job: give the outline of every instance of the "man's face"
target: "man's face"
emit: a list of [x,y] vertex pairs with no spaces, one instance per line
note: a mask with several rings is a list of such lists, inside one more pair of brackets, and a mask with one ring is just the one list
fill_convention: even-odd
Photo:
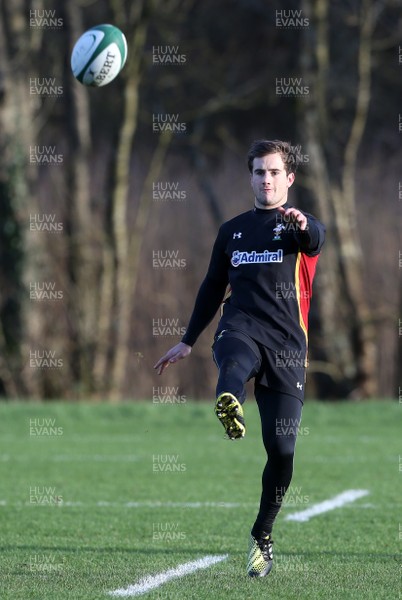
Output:
[[263,209],[269,209],[279,207],[287,202],[288,188],[292,185],[295,178],[294,173],[286,173],[285,166],[281,156],[278,152],[253,159],[253,170],[251,176],[251,184],[255,197],[255,207]]

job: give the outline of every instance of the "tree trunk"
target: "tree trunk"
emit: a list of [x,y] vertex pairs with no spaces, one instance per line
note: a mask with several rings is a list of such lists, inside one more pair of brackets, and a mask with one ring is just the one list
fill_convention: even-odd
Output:
[[304,78],[312,84],[313,92],[302,104],[302,130],[310,160],[311,179],[309,183],[319,210],[320,215],[327,227],[327,239],[321,259],[319,305],[324,337],[323,350],[328,360],[341,370],[345,379],[350,381],[349,393],[355,397],[368,397],[376,394],[376,381],[374,331],[365,297],[362,273],[362,252],[356,225],[355,179],[357,155],[366,123],[370,97],[371,43],[372,28],[370,0],[363,0],[361,8],[357,90],[355,112],[345,150],[343,168],[339,169],[340,179],[333,173],[330,166],[336,157],[339,162],[340,148],[334,148],[326,134],[330,129],[331,115],[328,106],[327,79],[329,75],[328,0],[304,0],[303,7],[307,14],[314,14],[316,28],[305,28],[301,60]]

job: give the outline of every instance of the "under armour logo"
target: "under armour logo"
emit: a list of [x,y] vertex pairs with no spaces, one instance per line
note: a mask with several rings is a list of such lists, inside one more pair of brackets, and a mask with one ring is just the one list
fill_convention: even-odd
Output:
[[242,234],[243,233],[239,232],[237,233],[233,233],[233,239],[240,238],[241,238]]
[[299,382],[297,382],[297,388],[301,390],[303,389],[303,387],[301,383]]

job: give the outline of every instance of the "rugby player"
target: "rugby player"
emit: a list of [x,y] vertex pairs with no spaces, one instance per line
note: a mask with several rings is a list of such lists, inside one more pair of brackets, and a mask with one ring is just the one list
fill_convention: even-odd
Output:
[[248,165],[254,197],[254,207],[224,223],[218,231],[207,273],[198,293],[187,330],[181,341],[160,358],[155,367],[159,375],[171,364],[188,356],[198,337],[211,321],[222,304],[222,311],[212,347],[213,358],[219,372],[216,393],[215,412],[230,440],[243,438],[246,432],[243,405],[246,397],[245,383],[254,377],[254,391],[260,414],[263,441],[268,457],[262,476],[262,491],[259,511],[251,531],[247,569],[248,576],[267,576],[273,565],[273,548],[272,531],[274,522],[292,478],[295,444],[303,406],[308,343],[308,315],[316,264],[325,238],[325,228],[315,217],[288,204],[288,192],[294,181],[300,158],[297,148],[284,141],[256,140],[248,152]]

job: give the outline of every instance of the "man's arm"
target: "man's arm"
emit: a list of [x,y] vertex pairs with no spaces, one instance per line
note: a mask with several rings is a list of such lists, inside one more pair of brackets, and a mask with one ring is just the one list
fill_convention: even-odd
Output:
[[302,251],[310,256],[315,256],[319,254],[324,243],[326,230],[324,225],[314,217],[307,215],[307,226],[305,230],[300,230],[295,233],[296,238]]
[[285,209],[280,206],[278,209],[281,214],[288,219],[290,219],[298,224],[299,228],[294,234],[302,251],[311,256],[318,255],[325,240],[325,226],[312,215],[305,214],[293,207]]
[[214,280],[208,273],[201,285],[197,295],[193,311],[185,334],[182,339],[182,342],[190,346],[193,346],[201,333],[207,327],[214,317],[220,306],[224,297],[227,285],[227,279],[223,280]]
[[208,270],[205,278],[201,285],[197,295],[194,307],[187,330],[181,341],[173,347],[163,356],[158,361],[153,367],[157,370],[159,375],[172,363],[184,358],[191,353],[191,348],[194,344],[199,336],[212,320],[216,313],[224,297],[228,281],[228,274],[229,260],[225,253],[225,238],[221,227],[214,245]]

